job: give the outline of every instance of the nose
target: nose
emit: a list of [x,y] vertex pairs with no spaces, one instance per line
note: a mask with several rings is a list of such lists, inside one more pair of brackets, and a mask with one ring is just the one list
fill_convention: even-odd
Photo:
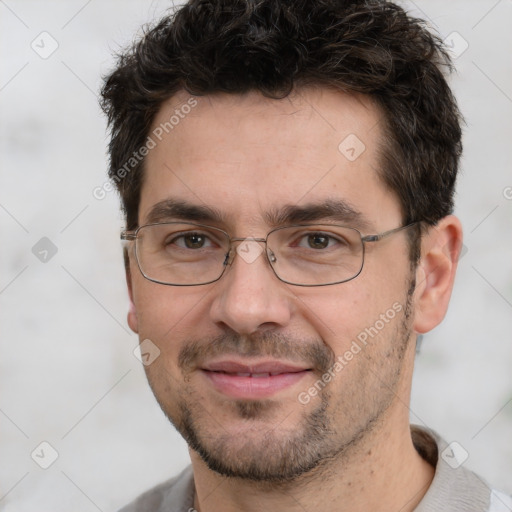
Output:
[[285,284],[277,279],[264,253],[264,246],[261,241],[249,240],[243,240],[229,257],[229,265],[225,273],[215,288],[215,296],[212,302],[210,312],[212,321],[223,328],[228,327],[237,333],[246,335],[268,330],[277,329],[288,324],[292,315],[292,295]]

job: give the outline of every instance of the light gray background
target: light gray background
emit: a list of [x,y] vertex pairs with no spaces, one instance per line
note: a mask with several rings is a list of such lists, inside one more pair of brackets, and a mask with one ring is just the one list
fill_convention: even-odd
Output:
[[[138,339],[126,326],[127,302],[118,235],[123,223],[114,192],[101,201],[93,198],[92,189],[106,182],[105,123],[96,101],[102,75],[112,67],[111,52],[129,42],[141,24],[163,13],[169,2],[96,0],[48,1],[0,0],[0,87],[1,163],[0,214],[1,237],[0,302],[1,311],[0,406],[0,509],[10,512],[114,511],[146,488],[173,475],[189,462],[186,446],[164,417],[153,398],[138,360],[132,355]],[[457,52],[470,45],[455,61],[459,73],[451,80],[467,121],[462,175],[459,180],[456,212],[464,223],[467,254],[462,258],[449,313],[443,324],[425,337],[414,377],[411,421],[436,428],[449,442],[456,441],[470,454],[464,464],[506,491],[512,491],[512,199],[512,129],[511,1],[427,1],[407,2],[416,15],[427,19],[443,38],[450,36]],[[60,457],[45,471],[30,456],[43,440],[53,445]],[[42,237],[48,237],[59,251],[44,264],[31,251]],[[33,40],[43,51],[40,33],[46,30],[60,47],[45,60],[30,47]],[[41,462],[51,452],[36,450]],[[44,48],[48,51],[51,40],[45,39]]]

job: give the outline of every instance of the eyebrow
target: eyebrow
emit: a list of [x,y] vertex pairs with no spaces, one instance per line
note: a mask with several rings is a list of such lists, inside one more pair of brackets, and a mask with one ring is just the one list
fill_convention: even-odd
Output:
[[333,221],[362,230],[367,230],[372,228],[372,224],[368,221],[362,213],[345,200],[337,199],[328,199],[318,203],[308,203],[302,206],[294,205],[288,205],[282,208],[272,210],[265,214],[266,220],[270,225],[277,226],[291,224],[299,224],[305,222]]
[[167,199],[154,205],[147,214],[145,224],[164,222],[172,220],[180,220],[204,223],[212,222],[215,223],[221,223],[225,220],[225,216],[217,209],[206,205],[195,205],[181,200]]
[[[363,214],[348,202],[340,199],[326,199],[319,203],[309,203],[302,205],[286,205],[282,207],[276,207],[264,213],[264,217],[269,226],[274,227],[312,222],[336,222],[365,231],[372,230],[372,225]],[[170,198],[162,201],[154,205],[147,214],[145,222],[147,224],[179,220],[203,223],[226,224],[228,216],[216,208],[205,205],[198,205]]]

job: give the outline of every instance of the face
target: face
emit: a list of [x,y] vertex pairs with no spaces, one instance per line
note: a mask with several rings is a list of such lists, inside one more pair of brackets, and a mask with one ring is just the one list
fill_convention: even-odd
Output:
[[[405,356],[411,334],[411,275],[406,235],[403,230],[377,243],[367,243],[363,270],[356,279],[337,285],[301,288],[278,280],[263,252],[255,258],[243,258],[238,251],[219,281],[199,286],[165,286],[143,278],[131,251],[129,282],[133,304],[128,321],[143,341],[148,339],[157,346],[161,354],[145,368],[150,385],[163,411],[209,468],[225,475],[263,481],[290,479],[315,468],[327,458],[352,451],[392,407],[410,358]],[[377,175],[382,130],[380,113],[367,99],[327,90],[304,90],[284,100],[267,99],[255,93],[242,96],[219,95],[195,98],[193,108],[182,109],[191,98],[183,93],[172,98],[162,108],[154,122],[155,130],[178,110],[183,115],[161,138],[147,156],[139,212],[139,226],[156,221],[198,222],[220,228],[234,238],[264,237],[274,228],[292,224],[332,224],[356,227],[366,236],[401,226],[401,210],[395,195],[382,184]]]

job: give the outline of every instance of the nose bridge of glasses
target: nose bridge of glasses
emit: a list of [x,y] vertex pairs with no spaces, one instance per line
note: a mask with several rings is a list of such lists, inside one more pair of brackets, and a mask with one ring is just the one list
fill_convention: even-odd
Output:
[[264,238],[250,237],[240,238],[230,238],[230,249],[225,262],[225,265],[231,265],[237,253],[246,263],[250,264],[254,262],[261,254],[265,252],[267,240]]

